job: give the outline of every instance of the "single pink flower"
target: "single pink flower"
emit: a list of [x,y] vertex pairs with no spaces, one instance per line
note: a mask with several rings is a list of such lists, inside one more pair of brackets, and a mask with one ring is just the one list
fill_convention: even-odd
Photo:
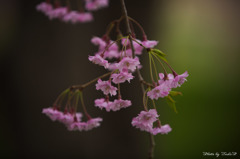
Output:
[[158,43],[158,41],[152,40],[145,40],[147,41],[142,41],[142,45],[143,45],[148,48],[152,48],[156,46]]
[[153,121],[154,123],[157,119],[158,115],[156,110],[155,109],[151,109],[148,111],[141,111],[138,115],[137,117],[133,118],[132,123],[132,125],[136,127],[137,128],[138,128],[143,131],[151,132],[153,125]]
[[68,12],[68,9],[65,7],[58,7],[60,8],[56,8],[48,12],[48,14],[47,14],[50,20],[58,18],[62,19],[60,18],[64,17]]
[[109,65],[108,70],[111,71],[118,69],[118,63],[109,63]]
[[88,12],[83,12],[85,13],[79,13],[78,20],[77,18],[78,22],[82,22],[83,23],[93,21],[93,15],[92,14]]
[[[59,122],[60,122],[66,125],[72,124],[75,120],[80,121],[81,121],[82,115],[82,113],[76,113],[75,115],[70,113],[63,113],[63,115],[59,118]],[[75,118],[77,119],[74,119]]]
[[65,16],[61,19],[65,22],[70,22],[74,24],[79,22],[83,23],[84,22],[92,21],[93,18],[91,14],[89,13],[81,13],[76,11],[72,11],[68,13],[64,15]]
[[168,83],[166,82],[167,83],[162,83],[162,84],[154,88],[150,91],[148,91],[147,96],[148,96],[152,99],[158,99],[160,97],[162,98],[168,95],[169,93],[170,90],[171,92],[171,88],[170,88]]
[[189,75],[187,71],[186,70],[183,74],[179,75],[176,76],[175,79],[177,81],[182,85],[185,81],[187,81],[186,77],[190,76]]
[[85,129],[87,131],[100,126],[100,122],[102,121],[102,118],[98,117],[99,118],[93,118],[87,121]]
[[135,127],[140,129],[142,131],[151,132],[152,130],[153,125],[149,124],[150,125],[143,125],[140,121],[139,123],[139,119],[135,117],[136,118],[133,118],[131,123],[133,127],[134,125]]
[[63,116],[63,113],[62,112],[57,110],[58,109],[54,109],[50,107],[51,108],[44,108],[42,111],[43,114],[45,114],[53,121],[59,120],[59,118]]
[[74,24],[78,22],[79,13],[76,11],[70,11],[69,13],[65,14],[63,18],[61,19],[65,22],[72,22]]
[[132,105],[131,101],[129,100],[115,99],[114,102],[113,102],[109,105],[110,109],[110,110],[115,111],[117,111],[121,109],[122,108],[126,108]]
[[99,50],[102,51],[104,50],[107,44],[106,43],[102,38],[97,37],[93,37],[91,40],[91,44],[92,43],[97,46],[99,46]]
[[74,122],[69,124],[68,123],[67,127],[69,131],[74,131],[79,130],[77,131],[82,131],[86,129],[87,125],[85,122]]
[[[113,58],[119,58],[120,57],[119,48],[118,50],[118,46],[115,42],[114,44],[113,41],[110,41],[107,47],[107,51],[106,49],[104,53],[104,58],[112,59]],[[101,52],[103,52],[102,50]]]
[[44,2],[41,3],[36,6],[36,10],[41,12],[45,14],[46,16],[48,13],[48,12],[52,11],[53,8],[51,4]]
[[99,9],[102,8],[109,6],[108,5],[108,0],[85,0],[86,4],[85,2],[85,8],[90,11],[94,11]]
[[109,66],[109,65],[108,61],[104,59],[99,55],[94,55],[96,56],[89,56],[88,60],[89,58],[89,62],[90,61],[94,63],[95,64],[99,64],[97,65],[104,66],[106,68],[110,67]]
[[100,79],[99,79],[97,84],[96,85],[96,89],[98,90],[102,90],[105,95],[106,95],[110,94],[111,96],[114,95],[115,97],[117,88],[113,86],[112,86],[110,81],[103,81]]
[[157,135],[159,133],[164,134],[168,134],[171,130],[172,132],[172,128],[167,124],[165,125],[164,125],[159,128],[160,127],[153,128],[151,132],[153,135]]
[[186,80],[187,82],[186,77],[188,77],[189,76],[187,71],[182,74],[180,75],[177,75],[175,78],[173,74],[168,74],[168,75],[167,79],[164,79],[164,77],[165,77],[163,73],[161,73],[159,74],[160,80],[158,81],[159,85],[163,84],[164,82],[166,86],[167,85],[171,88],[175,88],[180,87]]
[[95,102],[95,106],[101,108],[99,109],[105,108],[107,112],[108,111],[109,112],[110,111],[110,107],[109,106],[113,103],[111,101],[107,101],[103,98],[99,99],[96,99]]
[[128,71],[121,71],[121,72],[117,74],[115,73],[111,75],[111,76],[113,83],[118,84],[119,83],[123,83],[127,80],[129,83],[132,78],[133,80],[133,75],[132,74],[127,72]]
[[135,71],[136,67],[138,67],[140,64],[139,59],[137,57],[133,58],[128,57],[124,57],[118,64],[118,68],[121,72],[123,69],[127,69],[131,71]]
[[[117,50],[112,50],[108,49],[108,50],[104,52],[104,58],[106,58],[111,59],[116,58],[116,59],[120,57],[119,51]],[[101,53],[102,53],[102,52],[101,51]]]

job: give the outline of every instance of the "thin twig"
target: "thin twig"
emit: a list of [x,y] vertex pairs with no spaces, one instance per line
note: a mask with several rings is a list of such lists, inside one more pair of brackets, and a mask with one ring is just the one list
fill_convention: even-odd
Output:
[[93,83],[95,83],[98,79],[106,77],[112,74],[114,71],[110,72],[109,72],[98,77],[84,84],[80,85],[74,85],[69,88],[72,89],[79,89],[81,91],[85,88]]

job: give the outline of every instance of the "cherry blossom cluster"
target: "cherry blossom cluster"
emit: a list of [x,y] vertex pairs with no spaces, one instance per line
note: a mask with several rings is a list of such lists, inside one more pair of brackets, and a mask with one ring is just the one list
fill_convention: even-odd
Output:
[[[93,16],[91,12],[88,11],[94,11],[108,6],[108,0],[77,0],[81,2],[78,3],[81,4],[83,3],[80,1],[84,1],[85,5],[84,7],[82,6],[77,10],[72,10],[70,5],[70,1],[68,1],[68,5],[67,6],[61,5],[59,1],[55,1],[55,5],[52,4],[50,0],[45,1],[47,2],[43,2],[37,5],[36,8],[39,11],[43,13],[47,16],[48,16],[50,20],[54,19],[58,19],[64,22],[69,22],[74,24],[77,23],[82,23],[89,22],[93,20]],[[84,9],[85,7],[85,11]]]
[[59,111],[56,107],[52,107],[48,108],[44,108],[42,111],[42,113],[47,115],[52,121],[57,121],[64,124],[70,132],[71,131],[77,130],[79,131],[83,131],[83,130],[87,131],[99,126],[100,126],[100,122],[102,121],[102,118],[92,118],[85,122],[82,121],[82,117],[83,117],[82,113],[67,112],[63,112]]
[[154,135],[159,134],[157,133],[166,134],[172,130],[170,126],[168,124],[160,126],[159,124],[158,127],[153,128],[153,123],[158,120],[158,116],[156,109],[151,109],[147,111],[141,111],[139,115],[132,120],[132,125],[139,129],[143,131],[146,131]]
[[[131,100],[123,100],[120,93],[118,94],[118,98],[113,101],[109,101],[109,95],[113,96],[117,95],[118,88],[112,85],[114,84],[118,85],[120,88],[120,84],[126,82],[127,80],[130,84],[130,81],[135,77],[131,74],[137,69],[135,68],[140,68],[140,62],[138,57],[132,57],[130,44],[128,38],[122,38],[121,43],[122,47],[126,49],[122,51],[115,41],[114,42],[105,36],[102,38],[98,37],[94,37],[90,40],[93,44],[98,46],[98,50],[95,54],[95,56],[89,56],[89,60],[95,64],[97,64],[113,72],[110,77],[108,81],[102,81],[100,78],[97,82],[96,87],[97,90],[101,90],[106,97],[95,100],[95,106],[104,109],[109,112],[110,111],[117,111],[122,108],[126,108],[132,105]],[[159,42],[155,41],[151,41],[147,40],[142,42],[139,40],[135,40],[139,43],[133,43],[137,55],[140,55],[142,53],[143,47],[138,44],[141,43],[146,45],[149,47],[154,47]]]
[[186,77],[188,77],[188,73],[187,71],[180,75],[177,75],[175,72],[175,78],[173,74],[168,74],[166,77],[163,73],[159,73],[159,76],[160,80],[158,80],[157,85],[150,91],[146,94],[150,97],[148,98],[155,99],[162,98],[168,96],[172,88],[176,88],[181,86],[186,80]]
[[[123,83],[127,81],[129,82],[135,77],[131,74],[137,69],[141,67],[140,62],[138,56],[142,54],[144,48],[150,49],[156,46],[158,42],[153,40],[144,40],[134,39],[132,45],[134,48],[136,57],[133,58],[132,49],[128,37],[123,37],[120,39],[121,43],[120,45],[113,41],[108,38],[104,35],[102,38],[98,37],[94,37],[90,40],[94,45],[98,46],[98,50],[94,56],[89,56],[89,60],[95,64],[102,66],[106,69],[113,72],[110,77],[107,81],[98,80],[96,85],[96,89],[102,91],[106,98],[95,99],[95,106],[100,108],[100,110],[104,108],[107,112],[112,111],[117,111],[123,108],[131,106],[131,100],[122,100],[120,95],[113,101],[109,101],[109,95],[113,96],[117,95],[118,88],[112,85]],[[168,124],[164,125],[160,124],[159,116],[157,113],[156,109],[151,109],[149,110],[141,111],[139,115],[132,120],[132,125],[141,130],[146,131],[154,135],[159,134],[166,134],[172,130]],[[175,88],[178,87],[186,81],[185,77],[186,78],[188,75],[186,71],[183,75],[176,75],[175,77],[171,74],[167,75],[169,76],[165,78],[163,73],[158,74],[160,79],[152,90],[148,91],[147,95],[152,99],[157,99],[160,97],[164,97],[168,95],[171,88]],[[153,123],[157,120],[158,126],[154,128]]]
[[[171,99],[172,104],[174,104],[174,100],[172,98],[172,89],[179,87],[185,82],[188,75],[187,71],[179,75],[172,69],[165,58],[165,54],[154,47],[158,44],[158,41],[152,40],[148,40],[143,28],[134,19],[128,18],[142,30],[142,40],[136,38],[135,34],[133,33],[123,36],[119,26],[124,17],[122,17],[112,22],[106,33],[101,37],[94,36],[91,40],[92,44],[98,47],[96,52],[88,57],[88,60],[97,65],[101,66],[109,72],[83,85],[76,85],[69,88],[67,92],[61,94],[57,99],[53,107],[43,109],[43,113],[47,115],[51,120],[61,122],[71,131],[73,130],[86,131],[99,126],[102,119],[101,117],[92,118],[88,113],[84,104],[82,93],[84,88],[91,84],[95,83],[96,89],[103,93],[103,97],[94,100],[94,104],[95,106],[108,112],[112,111],[114,112],[131,106],[132,104],[131,100],[122,98],[122,95],[120,89],[121,84],[128,82],[129,83],[135,78],[134,74],[136,73],[145,91],[143,98],[143,102],[144,110],[139,113],[138,116],[134,117],[131,122],[132,126],[149,133],[153,135],[162,134],[168,134],[172,129],[168,124],[162,125],[159,119],[159,115],[154,100],[161,98]],[[45,14],[51,19],[58,18],[65,22],[70,22],[75,23],[80,22],[84,22],[92,20],[92,16],[90,12],[79,12],[70,10],[70,7],[62,7],[58,4],[53,7],[50,1],[41,3],[37,7],[37,9]],[[147,53],[149,55],[151,82],[147,82],[141,77],[139,69],[141,69],[140,57],[142,53]],[[108,0],[84,0],[85,4],[85,9],[88,11],[93,11],[108,6]],[[82,119],[83,115],[76,112],[79,98],[81,101],[84,113],[87,117],[87,121],[83,123]],[[114,40],[111,40],[110,33],[115,26],[118,39]],[[60,111],[60,108],[67,93],[69,95],[66,103],[64,112]],[[155,63],[157,61],[160,63],[164,73],[159,73]],[[172,72],[168,74],[162,62],[166,63]],[[153,101],[153,108],[149,110],[149,102],[148,97]],[[153,71],[155,74],[156,79],[153,78]],[[146,91],[144,86],[147,86]],[[107,77],[107,79],[102,79]]]

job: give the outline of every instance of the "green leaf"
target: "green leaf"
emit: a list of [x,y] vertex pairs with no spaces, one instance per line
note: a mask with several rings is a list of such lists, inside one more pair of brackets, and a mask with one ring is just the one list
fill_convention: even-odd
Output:
[[173,109],[175,113],[178,113],[176,107],[175,103],[176,103],[170,95],[166,96],[168,97],[165,97],[167,104]]
[[167,59],[165,57],[166,55],[165,54],[157,53],[153,51],[154,49],[150,52],[156,57],[157,55],[158,58],[166,62],[167,62]]
[[167,56],[165,55],[167,54],[164,54],[161,50],[157,49],[151,49],[151,51],[163,57]]
[[174,91],[170,91],[170,95],[172,96],[183,95],[182,92]]

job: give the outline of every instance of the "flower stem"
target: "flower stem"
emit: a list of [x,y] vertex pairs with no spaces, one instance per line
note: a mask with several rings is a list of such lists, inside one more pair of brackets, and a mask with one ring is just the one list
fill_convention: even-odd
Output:
[[80,91],[79,93],[80,97],[83,110],[85,114],[89,121],[91,118],[91,117],[88,113],[86,109],[86,107],[84,103],[83,97],[83,93]]

